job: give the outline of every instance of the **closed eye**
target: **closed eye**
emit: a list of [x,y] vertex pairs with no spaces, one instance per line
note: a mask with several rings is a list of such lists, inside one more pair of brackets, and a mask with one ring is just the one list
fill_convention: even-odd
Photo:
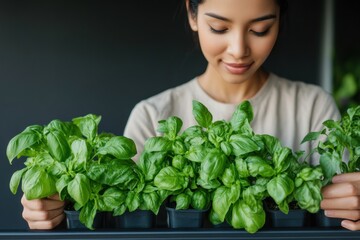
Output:
[[261,32],[259,32],[251,30],[252,33],[257,36],[260,37],[266,36],[269,31],[269,29],[266,30]]
[[228,30],[226,29],[222,29],[218,30],[213,28],[214,27],[210,27],[211,32],[218,34],[221,34],[226,32]]

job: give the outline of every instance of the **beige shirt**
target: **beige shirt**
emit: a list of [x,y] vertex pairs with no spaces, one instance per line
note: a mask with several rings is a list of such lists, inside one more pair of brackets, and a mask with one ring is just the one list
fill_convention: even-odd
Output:
[[[258,134],[269,134],[275,136],[280,139],[283,145],[291,148],[295,151],[302,150],[309,152],[311,147],[308,143],[304,144],[300,144],[305,135],[311,131],[318,131],[322,129],[322,122],[329,119],[339,119],[340,115],[332,96],[318,86],[301,82],[291,81],[280,77],[271,73],[268,79],[256,95],[249,100],[253,108],[254,114],[254,118],[251,124],[254,132]],[[180,117],[183,121],[183,130],[196,124],[192,114],[192,100],[197,100],[204,104],[213,115],[213,120],[230,120],[231,117],[237,105],[219,102],[211,98],[201,87],[196,78],[177,87],[169,89],[161,93],[140,102],[135,106],[131,113],[125,129],[124,135],[134,140],[136,144],[138,153],[134,160],[136,160],[143,149],[144,143],[147,138],[161,134],[156,132],[159,120],[167,119],[170,115]],[[319,159],[311,159],[311,164],[316,164]]]

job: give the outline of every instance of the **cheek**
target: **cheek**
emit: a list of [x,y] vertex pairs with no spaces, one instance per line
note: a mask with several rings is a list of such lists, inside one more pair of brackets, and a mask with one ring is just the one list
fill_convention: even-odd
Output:
[[273,36],[269,36],[268,38],[262,39],[261,38],[256,41],[253,41],[252,48],[252,54],[256,54],[258,57],[262,58],[266,58],[271,52],[275,44],[277,39],[277,35],[274,34]]
[[224,43],[224,39],[221,38],[215,34],[211,33],[210,30],[206,31],[206,30],[202,31],[199,31],[199,41],[203,54],[208,61],[211,61],[211,58],[220,55],[225,51],[226,47],[226,43]]

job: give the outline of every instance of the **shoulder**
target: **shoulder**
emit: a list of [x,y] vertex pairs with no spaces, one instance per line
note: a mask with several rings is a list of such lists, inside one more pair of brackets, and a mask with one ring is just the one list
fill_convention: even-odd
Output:
[[279,91],[284,96],[295,101],[300,105],[310,105],[314,107],[317,105],[321,105],[323,106],[330,105],[336,108],[334,100],[331,94],[323,89],[323,88],[317,85],[294,80],[290,80],[286,78],[280,77],[274,74],[272,74],[273,87]]
[[299,81],[295,81],[273,75],[273,84],[275,88],[279,89],[280,93],[283,97],[282,101],[286,101],[297,109],[297,113],[305,117],[310,117],[314,120],[322,121],[328,119],[338,119],[340,115],[339,111],[332,95],[321,87],[317,85],[303,82]]
[[314,84],[302,82],[303,81],[289,80],[289,79],[272,74],[272,77],[273,85],[282,91],[286,91],[286,92],[290,91],[292,93],[296,92],[297,93],[302,95],[300,96],[323,96],[321,97],[329,96],[329,93],[328,93],[323,89],[319,86]]

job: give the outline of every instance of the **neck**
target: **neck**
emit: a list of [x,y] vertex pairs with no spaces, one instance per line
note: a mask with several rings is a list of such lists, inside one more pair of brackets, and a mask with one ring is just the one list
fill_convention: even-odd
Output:
[[259,70],[250,77],[250,78],[233,82],[226,81],[220,76],[216,73],[212,72],[210,68],[206,68],[208,69],[202,75],[198,77],[199,84],[207,94],[217,101],[225,103],[238,104],[245,100],[252,98],[259,91],[266,81],[269,74],[263,70]]

